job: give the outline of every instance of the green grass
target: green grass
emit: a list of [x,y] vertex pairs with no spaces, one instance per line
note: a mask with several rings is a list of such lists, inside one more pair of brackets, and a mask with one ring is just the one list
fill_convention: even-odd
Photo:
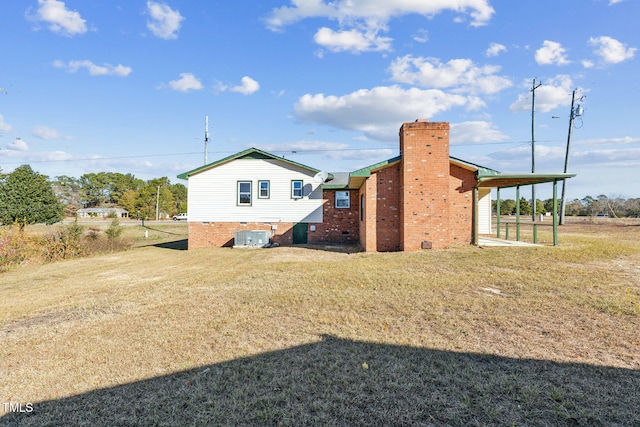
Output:
[[[131,251],[13,270],[0,275],[0,401],[35,402],[33,414],[6,414],[0,425],[620,425],[640,424],[637,403],[640,399],[640,227],[595,227],[587,224],[561,228],[561,247],[495,248],[456,247],[448,250],[407,253],[342,253],[314,248],[282,247],[265,250],[209,249],[186,251],[169,249],[166,239],[183,239],[184,223],[166,227]],[[135,226],[124,230],[135,238],[145,232]]]

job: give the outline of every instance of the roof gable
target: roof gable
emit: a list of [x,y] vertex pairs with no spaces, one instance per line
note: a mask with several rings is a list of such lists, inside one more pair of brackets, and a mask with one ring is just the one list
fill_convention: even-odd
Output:
[[208,164],[184,173],[178,175],[177,177],[181,179],[187,179],[191,176],[239,159],[250,159],[275,160],[290,165],[307,170],[313,173],[317,173],[321,171],[319,170],[291,160],[276,156],[267,152],[254,148],[250,148]]

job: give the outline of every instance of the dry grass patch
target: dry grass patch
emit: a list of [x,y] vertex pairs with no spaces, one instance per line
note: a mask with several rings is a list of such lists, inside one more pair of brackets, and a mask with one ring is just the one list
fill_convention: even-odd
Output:
[[0,401],[37,402],[32,414],[6,414],[0,424],[41,425],[62,423],[76,425],[279,425],[341,424],[352,425],[627,425],[640,423],[637,406],[640,383],[640,285],[636,271],[640,263],[640,227],[610,228],[594,232],[586,225],[562,230],[562,247],[488,248],[461,247],[447,250],[381,254],[347,253],[292,247],[257,250],[214,249],[183,251],[148,245],[129,252],[11,271],[0,277]]

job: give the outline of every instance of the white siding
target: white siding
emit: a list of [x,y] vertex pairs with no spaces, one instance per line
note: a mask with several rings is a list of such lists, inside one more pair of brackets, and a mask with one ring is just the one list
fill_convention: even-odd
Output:
[[[313,180],[313,172],[271,159],[237,159],[189,177],[188,188],[188,211],[189,221],[204,222],[322,222],[322,191],[319,184]],[[237,181],[252,181],[252,206],[237,206]],[[304,197],[300,199],[291,199],[291,180],[304,180]],[[262,180],[270,181],[270,199],[258,198],[258,183]]]
[[491,234],[491,189],[487,189],[481,188],[478,195],[478,230],[479,234]]

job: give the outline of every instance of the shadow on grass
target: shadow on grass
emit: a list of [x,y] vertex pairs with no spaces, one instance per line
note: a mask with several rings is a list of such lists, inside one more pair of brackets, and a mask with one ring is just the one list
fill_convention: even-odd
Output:
[[188,239],[182,239],[180,240],[172,241],[154,244],[150,245],[151,246],[164,249],[181,250],[187,250],[188,248]]
[[0,419],[1,426],[47,426],[70,425],[78,426],[183,425],[252,425],[291,426],[314,425],[381,426],[405,425],[446,426],[523,425],[536,426],[623,426],[640,425],[640,371],[537,360],[511,359],[497,356],[447,352],[418,348],[350,341],[326,336],[319,342],[194,369],[65,398],[34,404],[32,413],[9,413]]

